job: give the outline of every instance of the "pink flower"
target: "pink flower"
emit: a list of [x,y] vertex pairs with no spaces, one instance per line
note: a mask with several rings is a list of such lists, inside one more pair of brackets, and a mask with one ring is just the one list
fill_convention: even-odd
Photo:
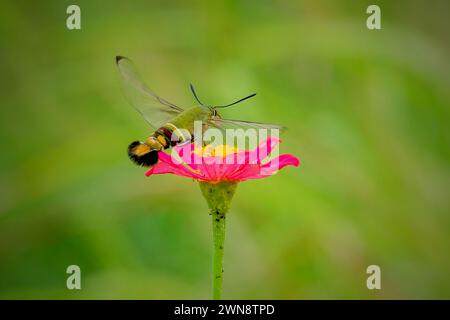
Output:
[[199,150],[194,144],[190,144],[180,147],[175,147],[174,151],[184,162],[178,161],[175,157],[163,152],[159,152],[159,161],[146,174],[146,176],[169,173],[211,183],[217,183],[223,181],[237,182],[252,179],[258,179],[270,176],[286,166],[292,165],[297,167],[300,163],[299,159],[292,155],[288,154],[284,154],[271,159],[265,163],[263,162],[271,152],[280,142],[279,138],[270,137],[259,145],[256,149],[249,151],[239,151],[224,144],[213,149],[206,147]]

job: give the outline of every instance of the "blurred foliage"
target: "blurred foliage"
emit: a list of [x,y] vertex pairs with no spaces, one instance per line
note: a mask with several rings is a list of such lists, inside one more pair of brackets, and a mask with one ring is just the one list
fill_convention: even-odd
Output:
[[[256,90],[258,97],[225,111],[226,117],[275,122],[288,126],[280,152],[297,154],[303,160],[300,169],[289,168],[269,179],[240,183],[228,220],[224,298],[306,299],[313,298],[450,298],[449,107],[450,103],[449,18],[450,7],[447,1],[376,1],[382,10],[382,30],[372,32],[365,27],[367,1],[132,1],[78,1],[82,16],[82,30],[68,31],[65,26],[66,8],[73,1],[3,2],[0,14],[1,119],[0,134],[3,147],[0,159],[0,298],[147,298],[209,298],[212,238],[207,207],[195,182],[175,176],[144,177],[145,170],[132,165],[125,154],[128,143],[149,135],[146,124],[124,99],[113,59],[117,53],[132,58],[154,91],[184,107],[195,104],[187,85],[193,81],[202,99],[210,103],[226,103]],[[382,291],[369,291],[366,287],[366,267],[372,263],[382,267]],[[66,290],[67,265],[78,264],[82,271],[82,291]]]

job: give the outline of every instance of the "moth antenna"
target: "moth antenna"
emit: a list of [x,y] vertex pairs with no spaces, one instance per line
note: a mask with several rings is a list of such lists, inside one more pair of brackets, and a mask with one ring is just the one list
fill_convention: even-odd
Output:
[[253,97],[257,94],[255,93],[252,94],[247,96],[239,100],[229,104],[220,106],[214,106],[217,108],[223,108],[231,106],[236,104]]
[[195,98],[199,104],[203,106],[204,105],[199,99],[195,91],[193,84],[191,82],[190,87],[190,88]]

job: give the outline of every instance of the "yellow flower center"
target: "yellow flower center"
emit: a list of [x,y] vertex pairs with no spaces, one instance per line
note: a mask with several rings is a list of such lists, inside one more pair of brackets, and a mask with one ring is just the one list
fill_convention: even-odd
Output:
[[207,145],[202,147],[196,147],[193,152],[195,154],[199,156],[208,157],[225,157],[230,154],[234,154],[239,152],[239,149],[225,144],[226,145],[219,145],[215,146],[211,145]]

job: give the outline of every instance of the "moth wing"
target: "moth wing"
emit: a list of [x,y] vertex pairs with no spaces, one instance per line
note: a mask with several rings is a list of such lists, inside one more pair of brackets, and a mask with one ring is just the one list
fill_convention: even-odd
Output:
[[155,130],[167,122],[172,118],[184,110],[173,103],[172,103],[160,97],[144,84],[139,75],[136,71],[134,65],[131,60],[125,57],[118,56],[115,60],[121,76],[123,89],[127,98],[130,103],[144,118]]

